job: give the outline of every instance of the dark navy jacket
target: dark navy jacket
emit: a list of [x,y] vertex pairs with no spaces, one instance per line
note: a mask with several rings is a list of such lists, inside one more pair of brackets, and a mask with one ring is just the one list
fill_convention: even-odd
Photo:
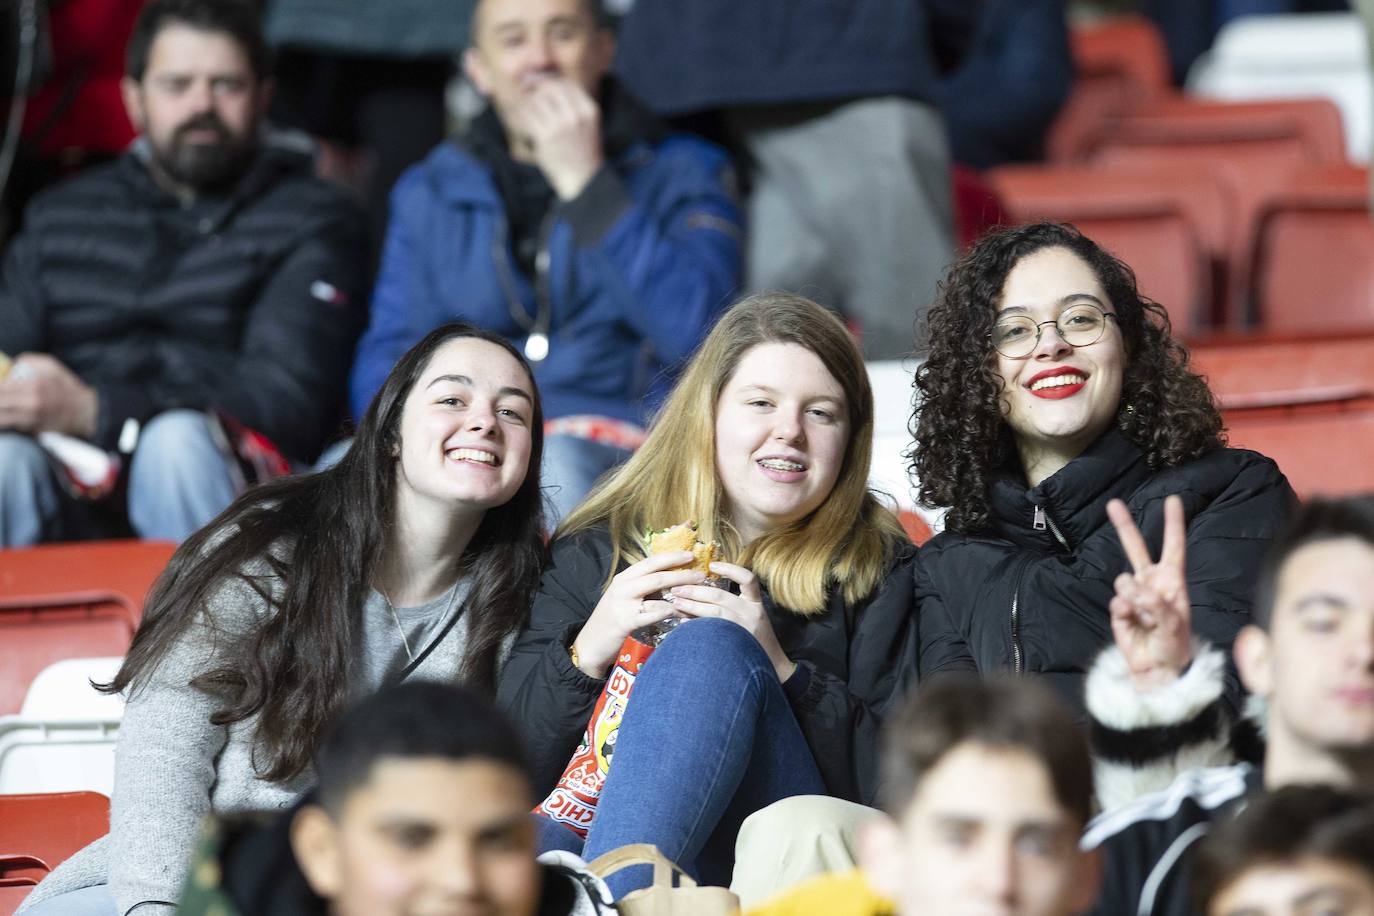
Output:
[[548,418],[588,413],[641,423],[668,385],[668,371],[693,352],[737,287],[741,266],[741,218],[728,188],[729,162],[723,150],[696,138],[673,134],[658,144],[634,143],[612,164],[604,166],[578,198],[554,207],[545,238],[546,265],[541,282],[522,273],[512,253],[506,211],[489,169],[458,142],[445,142],[400,179],[391,195],[391,217],[374,294],[369,327],[360,344],[351,379],[351,407],[360,417],[396,360],[428,331],[447,321],[462,319],[502,334],[523,347],[537,309],[536,287],[541,287],[551,311],[549,356],[534,367]]

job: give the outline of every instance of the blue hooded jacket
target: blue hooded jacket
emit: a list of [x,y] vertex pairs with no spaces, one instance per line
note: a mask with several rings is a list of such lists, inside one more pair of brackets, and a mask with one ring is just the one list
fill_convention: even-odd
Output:
[[400,179],[391,194],[391,216],[371,308],[370,324],[359,346],[350,384],[352,413],[359,418],[397,359],[434,327],[459,318],[502,334],[523,348],[538,312],[539,296],[547,296],[549,355],[534,366],[547,418],[594,414],[643,424],[671,382],[671,373],[693,352],[737,288],[741,269],[741,216],[729,188],[730,162],[722,149],[690,136],[673,134],[655,144],[636,142],[598,172],[577,199],[555,203],[546,226],[536,279],[521,273],[510,245],[507,213],[489,167],[458,143],[444,143]]

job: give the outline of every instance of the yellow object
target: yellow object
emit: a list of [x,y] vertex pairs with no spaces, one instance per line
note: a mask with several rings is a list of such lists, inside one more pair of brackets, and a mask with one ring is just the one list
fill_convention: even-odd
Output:
[[2,352],[0,352],[0,380],[3,380],[8,374],[12,365],[12,360],[9,356]]
[[854,870],[848,872],[824,875],[810,880],[778,895],[748,912],[747,916],[895,916],[896,910],[893,903],[875,892],[869,885],[860,871]]

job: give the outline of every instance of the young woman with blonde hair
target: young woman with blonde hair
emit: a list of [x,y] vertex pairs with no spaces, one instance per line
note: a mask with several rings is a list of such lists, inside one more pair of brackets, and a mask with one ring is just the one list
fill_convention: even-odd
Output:
[[[583,852],[587,859],[626,843],[649,842],[705,881],[727,883],[735,833],[744,816],[779,799],[798,794],[826,794],[869,802],[875,793],[877,736],[884,714],[916,679],[938,671],[973,668],[965,650],[943,619],[919,620],[912,612],[911,544],[867,487],[874,402],[861,356],[843,324],[813,301],[771,292],[743,300],[725,314],[690,363],[638,453],[602,485],[559,527],[527,628],[520,635],[498,688],[498,699],[526,729],[539,791],[550,790],[574,750],[625,635],[673,615],[689,618],[663,641],[640,674],[617,737],[615,755]],[[704,574],[675,568],[691,561],[690,552],[645,556],[646,532],[695,520],[701,541],[716,542],[727,562],[713,562],[710,572],[728,581],[729,589],[704,584]],[[545,841],[576,849],[576,836],[551,825]]]

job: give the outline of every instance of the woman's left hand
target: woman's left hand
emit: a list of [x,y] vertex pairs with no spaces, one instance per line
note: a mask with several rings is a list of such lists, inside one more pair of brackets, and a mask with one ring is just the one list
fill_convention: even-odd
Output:
[[675,608],[684,614],[694,617],[717,617],[730,620],[745,628],[759,643],[772,663],[780,681],[786,681],[795,670],[796,664],[789,659],[779,644],[763,603],[761,591],[756,575],[744,567],[722,562],[712,562],[710,572],[739,584],[739,595],[721,588],[706,585],[674,587],[671,591]]

